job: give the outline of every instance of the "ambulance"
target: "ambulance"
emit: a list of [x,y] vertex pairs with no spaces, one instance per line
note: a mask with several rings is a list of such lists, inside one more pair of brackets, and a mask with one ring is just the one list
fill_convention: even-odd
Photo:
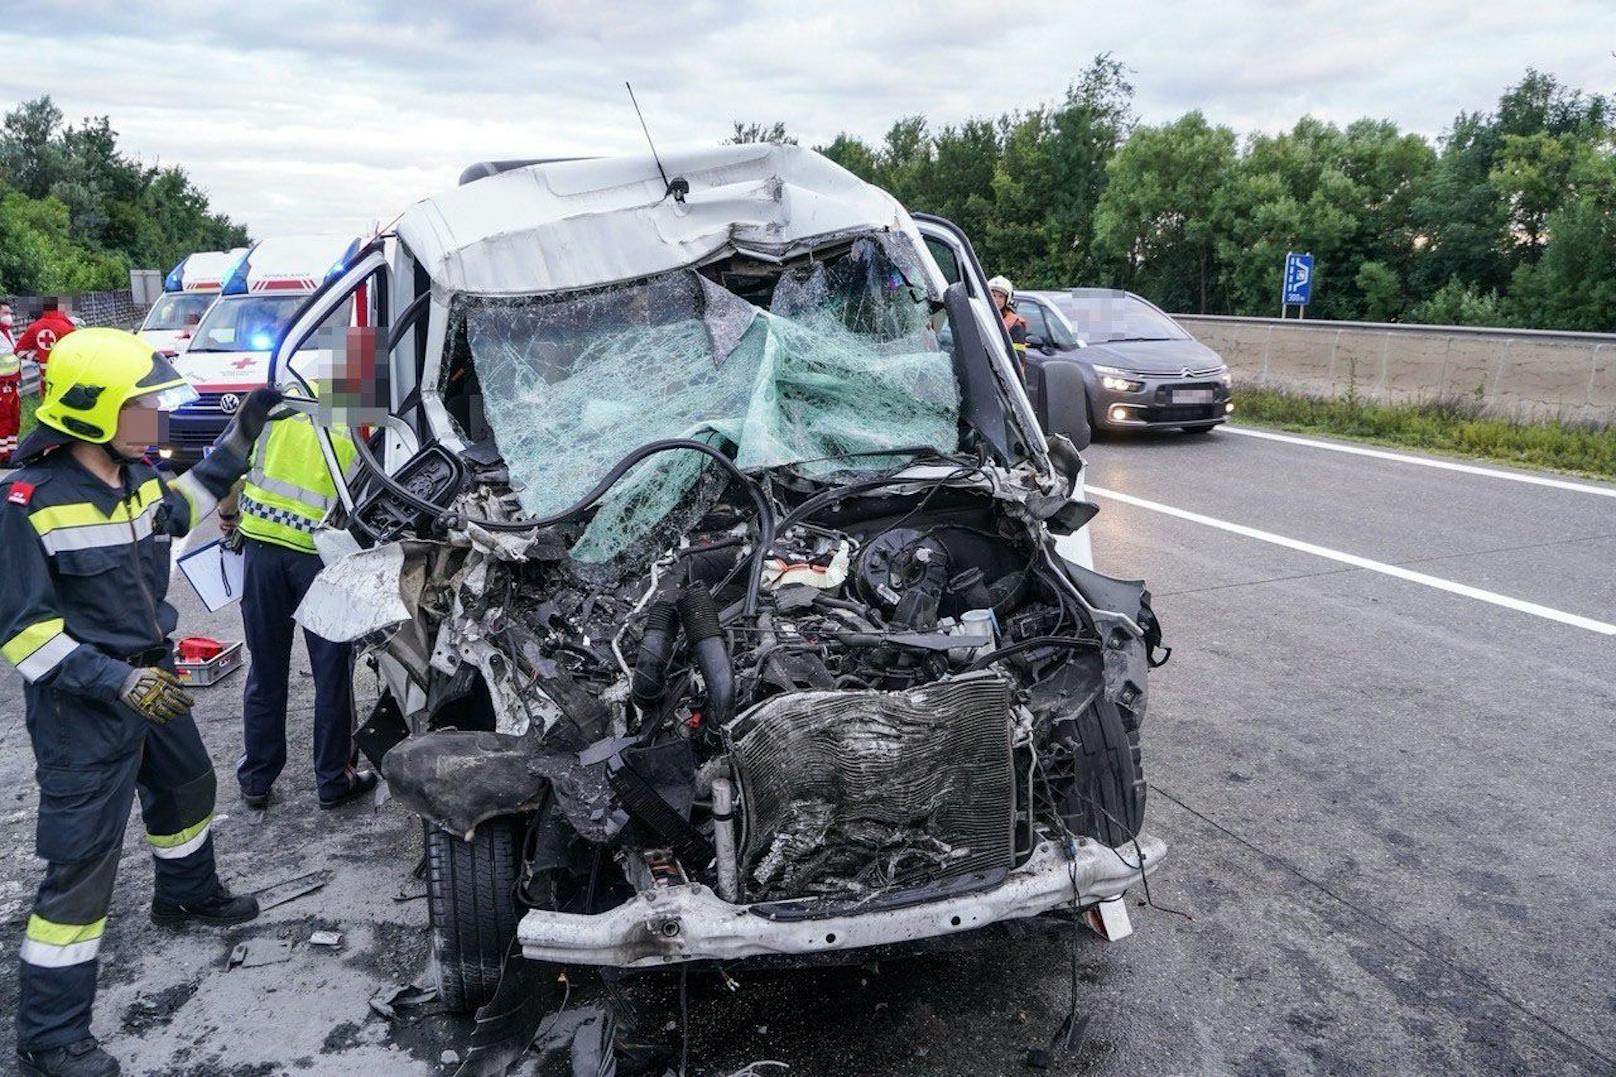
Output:
[[[356,236],[328,234],[272,237],[262,240],[238,256],[223,275],[219,293],[188,341],[188,347],[173,359],[173,365],[196,389],[200,398],[169,415],[168,436],[160,455],[179,466],[198,461],[229,421],[249,391],[267,383],[272,350],[296,312],[326,280],[338,275],[362,245]],[[341,316],[346,323],[357,317],[363,325],[367,312],[351,302]]]
[[163,294],[152,306],[137,334],[159,352],[170,358],[186,350],[193,333],[220,292],[226,275],[246,252],[246,247],[228,251],[196,252],[183,259],[170,270],[163,282]]

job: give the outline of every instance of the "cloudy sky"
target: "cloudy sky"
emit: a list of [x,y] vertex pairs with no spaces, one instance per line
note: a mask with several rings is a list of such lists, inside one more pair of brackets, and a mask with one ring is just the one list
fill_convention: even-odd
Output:
[[1434,136],[1462,109],[1485,109],[1530,65],[1590,91],[1616,92],[1616,0],[1291,0],[1021,1],[824,0],[814,4],[571,2],[379,2],[167,3],[0,1],[0,106],[49,92],[70,118],[108,113],[126,149],[148,160],[183,164],[219,207],[261,235],[287,231],[349,231],[391,218],[411,202],[453,183],[463,165],[482,158],[637,152],[644,144],[622,86],[631,79],[660,146],[713,143],[728,135],[731,120],[783,121],[807,145],[845,131],[876,141],[895,117],[922,111],[937,124],[1055,101],[1094,54],[1109,50],[1131,67],[1141,119],[1156,123],[1196,107],[1243,132],[1287,127],[1304,112],[1342,123],[1368,113]]

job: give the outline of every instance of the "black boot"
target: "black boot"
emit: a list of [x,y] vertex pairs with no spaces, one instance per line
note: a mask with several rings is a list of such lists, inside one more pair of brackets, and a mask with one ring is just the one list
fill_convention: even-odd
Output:
[[182,903],[167,901],[161,898],[154,898],[151,918],[156,925],[168,927],[183,926],[192,922],[216,926],[228,926],[252,920],[259,915],[257,899],[251,895],[236,897],[220,884],[213,894],[197,901]]
[[376,788],[379,782],[377,774],[371,771],[357,771],[352,777],[348,791],[332,797],[321,797],[319,803],[320,809],[327,810],[336,808],[362,797]]
[[122,1072],[120,1064],[109,1054],[100,1048],[94,1037],[87,1037],[67,1047],[33,1051],[17,1050],[18,1070],[26,1077],[115,1077]]

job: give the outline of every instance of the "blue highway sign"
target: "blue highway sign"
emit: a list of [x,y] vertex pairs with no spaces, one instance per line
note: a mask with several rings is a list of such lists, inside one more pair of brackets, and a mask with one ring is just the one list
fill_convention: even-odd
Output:
[[1306,305],[1310,302],[1313,277],[1314,260],[1312,254],[1289,252],[1286,256],[1284,271],[1283,303],[1287,305]]

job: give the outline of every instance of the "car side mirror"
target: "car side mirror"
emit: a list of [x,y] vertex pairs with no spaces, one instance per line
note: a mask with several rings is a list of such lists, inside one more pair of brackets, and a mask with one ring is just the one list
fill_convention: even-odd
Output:
[[1089,422],[1086,391],[1081,365],[1071,361],[1054,361],[1041,364],[1042,382],[1039,398],[1042,424],[1046,435],[1062,435],[1078,450],[1088,447],[1093,436]]
[[1041,336],[1034,334],[1029,334],[1026,339],[1026,343],[1028,347],[1041,351],[1048,351],[1047,341]]

